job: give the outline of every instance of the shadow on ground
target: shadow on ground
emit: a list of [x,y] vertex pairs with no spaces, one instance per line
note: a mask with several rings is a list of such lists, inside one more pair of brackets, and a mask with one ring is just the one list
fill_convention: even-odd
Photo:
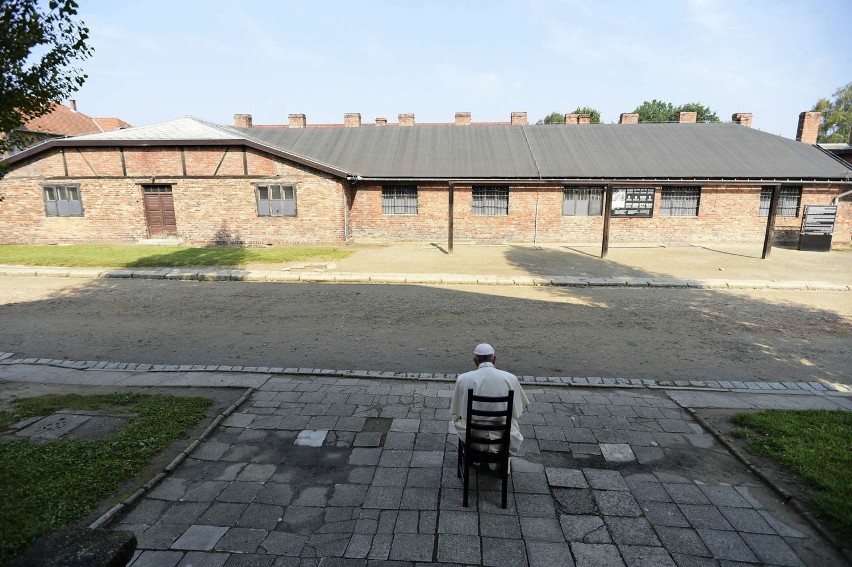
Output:
[[[5,304],[0,304],[0,349],[23,356],[168,364],[204,364],[456,373],[468,370],[471,346],[485,340],[498,347],[498,364],[520,375],[599,376],[654,379],[821,380],[849,383],[852,360],[848,347],[852,326],[849,319],[849,292],[724,291],[690,289],[376,285],[350,284],[291,284],[149,280],[80,280],[53,278],[0,278],[0,295],[34,285],[38,293],[9,293]],[[534,275],[552,273],[553,266],[571,265],[573,275],[597,275],[601,259],[556,249],[529,251],[509,248],[506,259]],[[626,266],[617,266],[618,274],[635,277],[657,276]]]

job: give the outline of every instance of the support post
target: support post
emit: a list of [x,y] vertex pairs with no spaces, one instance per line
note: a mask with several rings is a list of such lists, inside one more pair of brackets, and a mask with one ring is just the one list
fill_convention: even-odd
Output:
[[607,184],[605,188],[605,193],[603,207],[604,205],[604,218],[601,253],[601,258],[605,258],[607,256],[609,240],[610,222],[612,203],[613,190],[612,185]]
[[453,234],[454,226],[453,222],[454,218],[454,182],[449,182],[448,203],[448,253],[453,253],[453,244],[454,238]]
[[774,226],[776,217],[777,207],[780,191],[780,185],[772,185],[772,191],[767,218],[767,223],[762,255],[761,259],[767,259],[770,255],[774,233]]

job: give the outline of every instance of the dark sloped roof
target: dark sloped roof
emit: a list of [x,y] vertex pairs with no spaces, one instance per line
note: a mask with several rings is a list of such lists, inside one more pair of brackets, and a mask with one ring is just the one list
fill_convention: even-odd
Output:
[[528,179],[545,178],[626,178],[767,179],[845,179],[849,172],[841,163],[815,147],[736,124],[693,124],[477,126],[431,126],[321,129],[259,128],[232,129],[279,150],[324,163],[366,178]]
[[244,145],[336,175],[378,179],[515,180],[676,180],[786,181],[849,182],[849,165],[819,148],[732,123],[699,124],[569,125],[392,126],[345,128],[237,128],[212,124],[191,117],[164,123],[45,142],[4,160],[7,164],[25,160],[53,147],[185,145]]

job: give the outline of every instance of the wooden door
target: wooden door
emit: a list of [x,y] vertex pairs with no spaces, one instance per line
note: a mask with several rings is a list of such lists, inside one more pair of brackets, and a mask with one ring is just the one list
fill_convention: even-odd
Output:
[[172,235],[177,234],[176,221],[172,191],[171,186],[165,185],[159,185],[155,186],[145,186],[143,189],[144,193],[145,213],[150,237],[155,237],[165,235]]

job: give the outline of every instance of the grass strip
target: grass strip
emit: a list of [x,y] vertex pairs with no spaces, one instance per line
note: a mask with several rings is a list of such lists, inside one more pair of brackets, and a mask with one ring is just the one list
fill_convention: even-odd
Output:
[[212,399],[163,395],[147,395],[131,393],[86,396],[73,394],[18,399],[13,402],[14,410],[0,413],[0,429],[29,417],[49,415],[60,409],[101,411],[116,414],[136,414],[124,428],[101,439],[64,439],[43,443],[32,443],[25,439],[5,439],[0,444],[0,565],[5,563],[21,552],[41,534],[79,519],[91,512],[99,501],[114,494],[118,488],[148,465],[153,457],[184,436],[188,430],[204,417]]
[[746,449],[756,455],[771,457],[801,476],[815,489],[812,498],[813,505],[847,541],[852,540],[852,412],[819,410],[769,410],[756,413],[734,415],[733,422],[749,429],[736,431],[734,435],[747,441]]
[[348,257],[354,251],[331,247],[306,247],[300,246],[260,248],[245,248],[229,246],[199,247],[119,245],[70,245],[66,246],[0,245],[0,264],[70,267],[121,267],[132,268],[238,266],[249,264],[278,264],[294,262],[318,262],[338,260]]

